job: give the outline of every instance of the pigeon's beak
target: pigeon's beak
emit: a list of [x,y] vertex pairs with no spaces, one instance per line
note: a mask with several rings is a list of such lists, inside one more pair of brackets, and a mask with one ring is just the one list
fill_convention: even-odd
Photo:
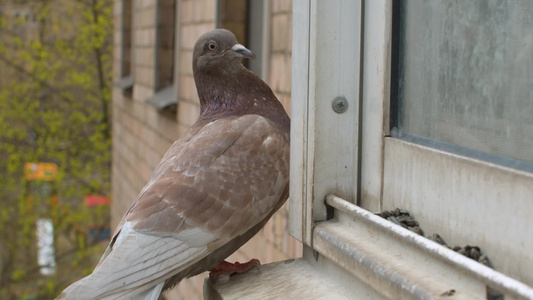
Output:
[[244,58],[255,59],[256,57],[253,52],[248,49],[242,45],[240,44],[236,44],[231,48],[237,55],[238,56]]

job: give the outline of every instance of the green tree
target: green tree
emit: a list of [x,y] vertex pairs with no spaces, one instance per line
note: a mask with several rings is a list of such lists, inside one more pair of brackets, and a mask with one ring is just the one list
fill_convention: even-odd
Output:
[[[110,188],[110,99],[112,40],[112,0],[69,0],[9,1],[5,0],[0,3],[1,11],[0,18],[0,172],[0,290],[0,298],[51,298],[72,281],[91,271],[94,253],[101,254],[101,249],[92,247],[87,239],[87,228],[97,221],[108,222],[108,209],[92,210],[83,204],[84,196],[91,193],[108,195]],[[55,276],[39,276],[36,255],[35,223],[41,216],[53,219],[58,272]],[[24,165],[28,162],[48,162],[57,164],[60,171],[53,182],[28,182],[24,175]],[[59,200],[56,204],[50,195],[56,193]]]

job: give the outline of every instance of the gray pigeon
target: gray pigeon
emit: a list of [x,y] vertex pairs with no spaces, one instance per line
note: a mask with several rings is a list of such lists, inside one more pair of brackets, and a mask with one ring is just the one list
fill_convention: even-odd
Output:
[[201,36],[195,44],[193,58],[193,71],[201,106],[200,118],[166,153],[149,181],[122,219],[107,249],[93,273],[67,287],[57,299],[157,299],[161,292],[178,284],[181,280],[214,268],[256,234],[287,199],[289,187],[289,142],[290,120],[281,104],[266,83],[241,64],[241,58],[254,58],[254,54],[239,43],[229,30],[216,29]]

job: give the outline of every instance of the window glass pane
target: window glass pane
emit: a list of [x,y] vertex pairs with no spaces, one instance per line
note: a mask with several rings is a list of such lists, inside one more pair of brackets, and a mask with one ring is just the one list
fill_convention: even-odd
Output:
[[500,1],[482,0],[460,1],[419,1],[402,1],[399,9],[398,108],[398,127],[400,133],[510,158],[533,163],[533,0]]

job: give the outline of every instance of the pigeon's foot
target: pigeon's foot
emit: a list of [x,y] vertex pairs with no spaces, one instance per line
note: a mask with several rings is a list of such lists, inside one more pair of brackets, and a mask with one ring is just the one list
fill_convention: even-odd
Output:
[[249,270],[254,267],[260,266],[260,263],[258,259],[253,259],[248,262],[244,263],[240,263],[238,262],[232,263],[225,261],[223,261],[218,265],[210,271],[209,276],[212,280],[216,280],[217,277],[221,275],[231,275],[237,273],[243,273]]

